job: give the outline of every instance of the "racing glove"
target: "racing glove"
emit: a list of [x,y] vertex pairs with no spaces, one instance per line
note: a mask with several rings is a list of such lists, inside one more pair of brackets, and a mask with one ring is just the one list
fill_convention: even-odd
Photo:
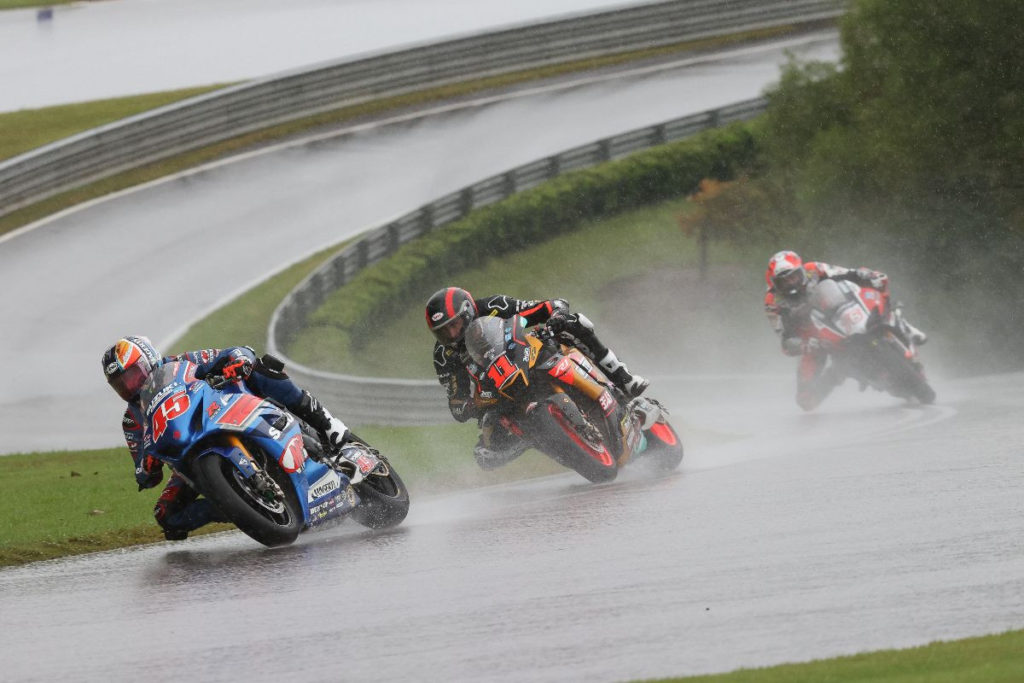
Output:
[[138,485],[140,491],[156,486],[162,481],[163,477],[162,463],[151,456],[143,456],[141,464],[136,467],[135,474]]
[[567,314],[561,311],[560,311],[556,311],[550,315],[545,323],[549,330],[556,335],[558,335],[565,331],[568,324]]
[[225,360],[219,370],[219,374],[227,380],[232,381],[243,381],[249,377],[253,370],[253,360],[241,349],[233,349]]
[[868,283],[871,287],[879,290],[883,292],[887,290],[888,282],[888,277],[883,273],[864,267],[856,269],[856,277],[863,283]]

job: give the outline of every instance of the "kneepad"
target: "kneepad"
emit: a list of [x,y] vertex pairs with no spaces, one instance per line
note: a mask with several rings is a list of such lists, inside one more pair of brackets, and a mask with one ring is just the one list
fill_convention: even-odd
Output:
[[288,375],[284,371],[284,364],[281,360],[270,354],[264,354],[262,357],[258,358],[253,368],[254,372],[276,380],[288,379]]

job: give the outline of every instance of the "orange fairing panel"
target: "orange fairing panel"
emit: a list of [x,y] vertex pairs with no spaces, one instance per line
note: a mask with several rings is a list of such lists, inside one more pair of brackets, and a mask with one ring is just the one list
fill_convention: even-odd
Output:
[[605,391],[604,387],[596,381],[569,357],[565,357],[549,371],[552,376],[564,383],[577,388],[590,398],[597,401]]

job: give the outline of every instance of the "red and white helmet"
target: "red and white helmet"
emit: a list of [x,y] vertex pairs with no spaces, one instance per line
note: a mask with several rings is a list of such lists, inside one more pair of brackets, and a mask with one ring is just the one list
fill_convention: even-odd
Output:
[[791,299],[799,297],[805,291],[808,280],[808,276],[800,256],[794,251],[785,250],[777,253],[771,257],[766,273],[766,281],[776,294],[782,297]]

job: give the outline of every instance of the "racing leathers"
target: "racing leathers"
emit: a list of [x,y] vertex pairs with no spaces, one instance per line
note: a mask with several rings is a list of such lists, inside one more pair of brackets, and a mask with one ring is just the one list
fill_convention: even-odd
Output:
[[[293,383],[283,371],[283,365],[271,356],[258,359],[250,347],[232,347],[227,349],[204,349],[161,358],[160,364],[178,361],[188,361],[197,364],[196,379],[216,375],[231,380],[242,381],[253,394],[275,401],[322,433],[333,446],[339,446],[347,437],[348,431],[344,423],[334,417],[310,394]],[[169,479],[154,508],[154,517],[168,540],[182,540],[193,530],[213,521],[227,521],[212,502],[204,498],[175,472]],[[139,399],[127,403],[122,422],[124,437],[135,466],[135,476],[140,490],[156,487],[163,479],[163,463],[153,455],[144,427],[144,418]]]
[[[477,462],[483,469],[491,469],[509,462],[527,449],[522,439],[502,428],[495,412],[482,410],[475,403],[476,376],[486,369],[478,367],[468,355],[464,341],[460,339],[456,344],[435,343],[433,354],[434,367],[440,383],[445,387],[452,416],[461,423],[476,418],[481,429],[480,439],[474,451]],[[571,312],[568,302],[562,299],[538,300],[521,300],[503,294],[474,299],[477,316],[496,316],[507,319],[518,314],[524,318],[528,326],[546,322],[559,334],[578,347],[608,373],[610,379],[630,396],[637,396],[647,387],[647,380],[631,373],[597,337],[592,322],[581,314]]]
[[[880,291],[888,308],[889,302],[889,279],[886,274],[867,268],[853,269],[821,262],[806,262],[802,265],[807,275],[806,286],[796,298],[779,295],[769,282],[764,300],[765,312],[774,330],[779,333],[783,354],[800,357],[797,373],[797,390],[796,401],[801,408],[812,411],[847,377],[838,365],[828,363],[828,353],[819,345],[811,324],[808,291],[823,279],[849,280],[863,287],[870,287]],[[907,322],[897,309],[897,321],[918,345],[926,340],[925,335]]]

